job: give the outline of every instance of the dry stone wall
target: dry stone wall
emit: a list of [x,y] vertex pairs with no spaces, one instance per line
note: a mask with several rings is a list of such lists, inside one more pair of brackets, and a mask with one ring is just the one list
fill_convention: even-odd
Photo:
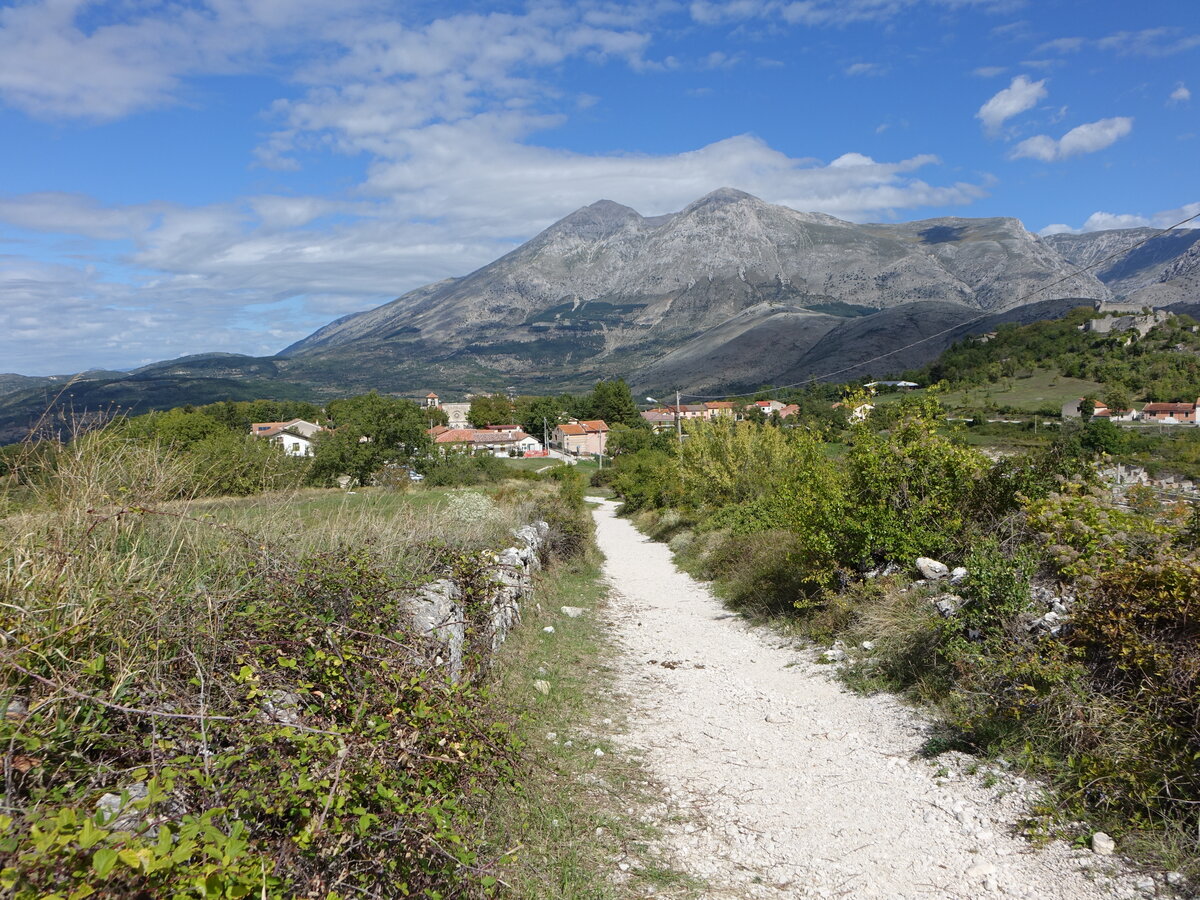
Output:
[[415,652],[428,664],[444,670],[449,679],[456,682],[470,680],[490,666],[491,658],[520,620],[521,606],[532,595],[533,585],[532,576],[541,566],[539,553],[550,529],[546,522],[539,521],[515,530],[516,544],[497,553],[485,552],[480,571],[468,584],[448,577],[429,583],[404,603],[412,632],[422,640]]

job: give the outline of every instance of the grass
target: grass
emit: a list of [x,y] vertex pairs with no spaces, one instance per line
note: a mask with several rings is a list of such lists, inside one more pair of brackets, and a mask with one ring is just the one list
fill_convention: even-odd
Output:
[[513,468],[537,472],[542,470],[556,467],[565,464],[560,460],[549,457],[508,457],[501,460]]
[[[1099,396],[1105,391],[1104,385],[1091,381],[1071,378],[1046,370],[1035,370],[1030,373],[1022,373],[997,383],[962,389],[939,392],[938,398],[951,409],[967,409],[994,406],[1000,408],[1009,408],[1031,413],[1052,408],[1058,410],[1065,403],[1087,395]],[[876,403],[896,402],[907,395],[925,393],[923,388],[906,393],[899,392],[879,395],[874,399]]]
[[[538,579],[536,604],[524,611],[522,627],[511,636],[501,654],[493,692],[509,709],[525,747],[520,784],[495,796],[485,828],[498,851],[515,847],[501,876],[512,898],[578,900],[610,900],[654,894],[673,897],[698,896],[699,884],[649,852],[656,832],[637,818],[637,810],[649,801],[648,780],[639,763],[614,746],[609,737],[622,726],[619,699],[599,686],[612,682],[613,651],[602,630],[605,590],[594,555]],[[574,620],[559,612],[562,606],[583,606],[589,612]],[[543,695],[534,686],[535,681],[547,682],[550,692]],[[555,629],[551,635],[542,630],[549,624]]]

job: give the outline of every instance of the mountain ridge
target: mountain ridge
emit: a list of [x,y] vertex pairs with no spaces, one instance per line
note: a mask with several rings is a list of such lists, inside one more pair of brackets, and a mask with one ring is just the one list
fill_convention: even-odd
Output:
[[[449,395],[510,388],[536,393],[583,389],[603,378],[624,377],[640,391],[744,389],[834,374],[877,376],[922,365],[959,337],[1032,316],[1057,317],[1077,305],[1119,299],[1189,310],[1200,301],[1200,232],[1159,236],[1149,228],[1038,238],[1013,217],[938,217],[910,222],[854,224],[826,214],[792,210],[729,187],[699,197],[677,212],[649,217],[612,200],[599,200],[572,212],[506,254],[472,272],[418,287],[381,306],[340,317],[269,358],[210,353],[153,363],[128,373],[100,373],[75,382],[63,402],[135,413],[173,403],[264,397],[315,400],[369,390],[423,395],[430,388]],[[43,379],[0,375],[0,440],[18,438],[70,376]],[[1102,267],[1099,277],[1078,270],[1149,237],[1134,253]]]

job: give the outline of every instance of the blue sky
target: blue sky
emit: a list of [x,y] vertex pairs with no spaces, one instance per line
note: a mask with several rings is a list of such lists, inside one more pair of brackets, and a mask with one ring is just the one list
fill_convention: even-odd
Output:
[[720,186],[735,186],[770,201],[859,221],[896,221],[947,215],[1018,217],[1034,233],[1168,224],[1200,210],[1200,6],[1192,0],[717,0],[625,2],[450,3],[301,0],[31,0],[0,5],[0,373],[44,374],[133,365],[207,350],[269,355],[340,315],[377,305],[424,283],[476,269],[580,206],[607,197],[651,215],[671,211]]

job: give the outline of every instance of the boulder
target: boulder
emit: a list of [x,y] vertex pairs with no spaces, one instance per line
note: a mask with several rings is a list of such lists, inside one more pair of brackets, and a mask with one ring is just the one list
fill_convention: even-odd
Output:
[[1110,836],[1103,832],[1097,832],[1093,834],[1091,841],[1091,847],[1094,853],[1098,855],[1112,855],[1115,850],[1115,842]]
[[917,568],[921,573],[923,577],[929,580],[935,580],[943,578],[950,574],[949,568],[944,564],[936,560],[925,557],[918,557],[915,563]]
[[957,613],[967,602],[961,596],[953,594],[947,594],[932,600],[932,604],[937,612],[943,617],[947,618]]

